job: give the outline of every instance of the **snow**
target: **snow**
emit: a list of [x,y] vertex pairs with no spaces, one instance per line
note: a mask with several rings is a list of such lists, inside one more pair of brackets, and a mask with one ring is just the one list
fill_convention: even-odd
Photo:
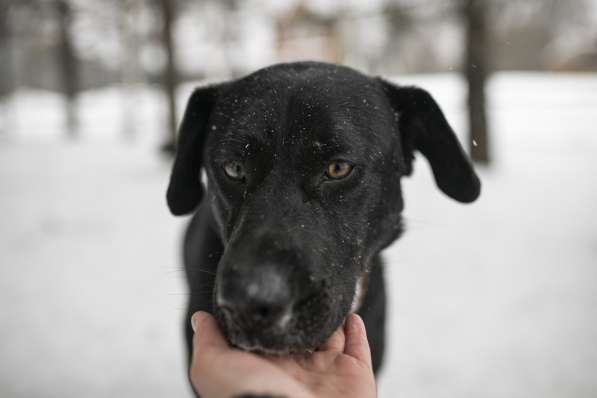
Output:
[[[595,113],[597,106],[597,75],[581,74],[560,75],[511,73],[495,75],[490,84],[490,115],[495,163],[479,170],[484,185],[481,200],[462,206],[439,193],[423,158],[417,159],[414,176],[404,181],[408,232],[386,252],[390,304],[387,359],[379,384],[380,397],[584,397],[597,395],[597,288],[597,179]],[[74,143],[62,139],[61,99],[49,93],[23,90],[11,102],[10,132],[0,133],[0,303],[0,397],[191,396],[186,380],[181,328],[185,292],[180,261],[180,240],[185,221],[168,215],[164,197],[170,165],[155,152],[163,110],[155,91],[138,88],[133,111],[114,88],[86,93],[80,101],[82,112],[82,139]],[[456,131],[464,131],[463,86],[457,75],[404,76],[397,80],[427,88],[441,104]],[[137,128],[132,140],[123,130],[132,124]],[[191,86],[179,90],[182,104]]]

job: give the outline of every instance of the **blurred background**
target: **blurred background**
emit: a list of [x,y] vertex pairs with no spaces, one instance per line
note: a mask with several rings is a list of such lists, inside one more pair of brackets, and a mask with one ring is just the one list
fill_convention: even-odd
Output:
[[597,0],[0,0],[0,393],[2,397],[188,396],[181,327],[186,295],[180,253],[182,232],[187,220],[169,216],[164,198],[179,120],[193,86],[238,77],[274,62],[316,60],[340,63],[405,84],[416,84],[432,92],[475,162],[484,184],[481,200],[465,206],[451,201],[436,189],[425,160],[419,156],[414,175],[404,182],[408,233],[385,252],[390,300],[387,357],[379,382],[379,397],[597,397],[597,155]]

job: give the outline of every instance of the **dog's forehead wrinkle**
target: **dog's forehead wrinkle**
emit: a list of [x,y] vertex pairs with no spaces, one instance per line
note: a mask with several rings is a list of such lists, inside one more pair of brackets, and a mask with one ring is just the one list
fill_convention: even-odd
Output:
[[[324,150],[342,152],[352,148],[341,148],[341,144],[353,143],[356,148],[367,148],[365,144],[375,137],[375,131],[371,131],[366,118],[357,116],[363,113],[363,106],[355,108],[354,104],[331,93],[322,95],[325,91],[316,84],[318,79],[313,79],[298,86],[289,86],[291,92],[281,96],[286,100],[264,95],[264,90],[273,90],[262,86],[245,91],[255,95],[259,94],[258,100],[242,106],[234,106],[233,116],[229,116],[229,133],[235,135],[259,137],[262,143],[275,143],[273,158],[278,158],[282,153],[301,149],[308,152],[320,152]],[[364,97],[366,104],[376,103],[373,98]],[[238,105],[238,96],[233,96],[233,97]],[[272,136],[280,136],[272,142]],[[303,141],[307,144],[299,145]],[[371,155],[370,160],[375,158]]]

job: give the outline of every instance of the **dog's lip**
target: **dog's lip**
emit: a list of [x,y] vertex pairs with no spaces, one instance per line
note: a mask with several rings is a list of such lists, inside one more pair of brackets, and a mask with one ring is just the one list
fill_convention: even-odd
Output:
[[243,350],[271,355],[283,355],[291,353],[304,353],[316,350],[325,340],[321,341],[321,332],[331,327],[330,323],[334,317],[328,317],[321,313],[320,302],[325,302],[327,307],[337,304],[338,296],[326,295],[322,289],[309,289],[309,293],[294,299],[293,305],[289,309],[288,313],[284,313],[276,322],[269,324],[245,319],[242,314],[236,313],[233,308],[216,299],[214,309],[223,332],[229,342],[233,346]]
[[245,351],[255,352],[260,353],[267,355],[273,355],[278,356],[287,355],[293,352],[292,349],[287,347],[279,349],[277,348],[271,348],[265,347],[258,343],[238,342],[235,346]]
[[265,353],[288,353],[292,351],[291,347],[286,344],[284,340],[287,335],[284,331],[275,330],[275,328],[265,329],[253,329],[249,330],[229,327],[228,329],[230,342],[235,346],[248,351],[259,351]]
[[288,332],[290,323],[292,322],[293,318],[292,314],[284,314],[278,322],[268,325],[259,324],[258,322],[254,323],[244,323],[232,315],[225,310],[224,321],[227,330],[240,334],[252,337],[254,336],[257,341],[261,335],[268,335],[276,337],[282,337]]
[[304,352],[308,347],[294,346],[287,341],[288,334],[293,321],[292,313],[284,314],[280,320],[272,325],[246,324],[239,320],[226,306],[217,308],[218,318],[225,335],[232,345],[246,351],[258,352],[266,354],[279,355],[288,354],[292,352]]

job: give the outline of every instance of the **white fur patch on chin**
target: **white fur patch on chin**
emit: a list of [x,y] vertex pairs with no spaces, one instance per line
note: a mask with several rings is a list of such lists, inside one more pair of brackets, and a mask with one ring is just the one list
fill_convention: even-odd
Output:
[[362,303],[364,296],[364,289],[363,285],[365,277],[361,276],[357,280],[355,288],[355,295],[354,295],[350,310],[350,314],[351,313],[357,312],[360,307]]
[[273,350],[269,349],[257,344],[239,343],[241,344],[237,344],[237,347],[245,351],[254,352],[259,352],[268,355],[275,355],[279,356],[288,355],[291,353],[289,349],[281,350]]

